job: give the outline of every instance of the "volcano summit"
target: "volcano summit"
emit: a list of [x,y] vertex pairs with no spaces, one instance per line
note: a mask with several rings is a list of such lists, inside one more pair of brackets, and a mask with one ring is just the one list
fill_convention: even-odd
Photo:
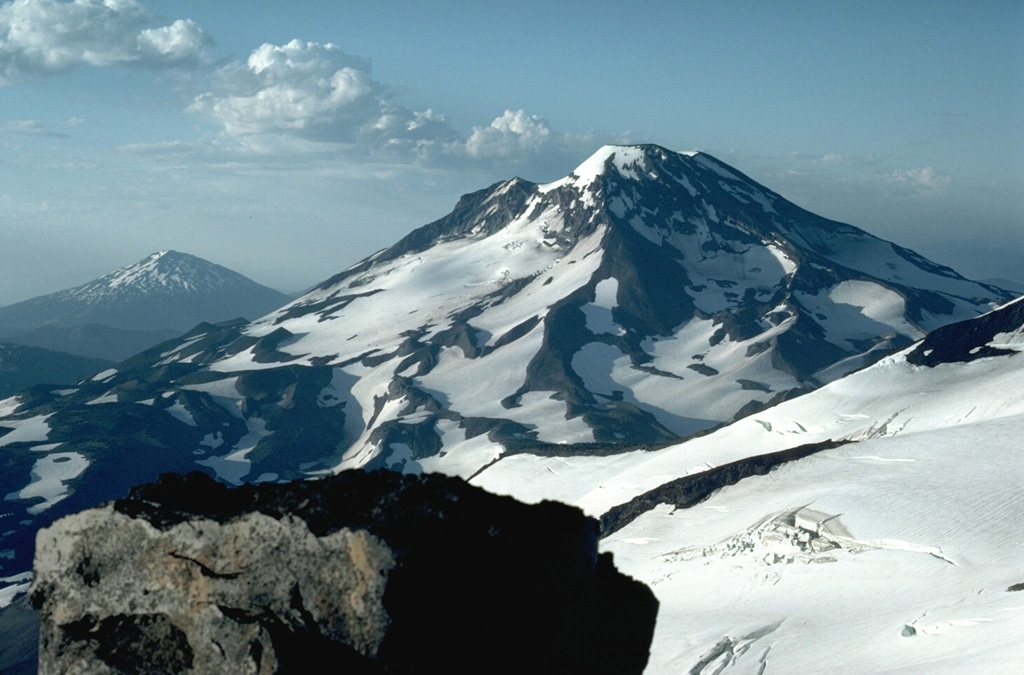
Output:
[[1011,297],[1000,289],[975,283],[904,248],[805,211],[705,153],[678,154],[651,145],[602,148],[563,180],[539,185],[516,178],[463,197],[453,212],[331,279],[301,299],[243,329],[246,338],[274,343],[273,355],[227,346],[227,354],[209,362],[209,370],[224,375],[289,364],[333,366],[346,406],[344,467],[418,463],[424,468],[470,474],[505,450],[537,445],[658,443],[682,438],[817,387],[913,341],[940,325],[972,317]]
[[[451,212],[258,320],[203,324],[72,387],[37,386],[0,402],[1,518],[11,524],[0,536],[0,580],[24,588],[36,531],[60,516],[124,496],[133,485],[200,468],[231,484],[284,481],[320,476],[351,468],[444,473],[530,501],[558,498],[603,519],[618,555],[658,538],[642,528],[708,494],[729,500],[728,484],[767,472],[782,461],[830,470],[852,450],[826,450],[840,443],[871,441],[871,453],[850,460],[913,463],[909,458],[883,456],[885,439],[1012,416],[1019,427],[1018,397],[991,394],[1011,390],[1019,355],[1019,311],[1006,307],[978,322],[977,317],[1014,296],[994,286],[973,282],[906,249],[850,226],[813,215],[705,153],[676,153],[651,146],[604,147],[562,180],[539,185],[516,178],[463,197]],[[851,514],[842,519],[860,539],[843,542],[860,552],[890,539],[932,561],[933,538],[869,516],[880,501],[806,505],[854,474],[840,471],[799,484],[818,490],[812,498],[795,489],[753,499],[755,510],[772,500],[774,512],[746,515],[792,539],[804,514],[865,513],[863,523],[885,523],[868,538]],[[677,656],[675,634],[691,615],[678,596],[658,588],[665,638],[655,637],[655,659],[701,666],[733,652],[716,652],[724,638],[701,634]],[[962,444],[947,453],[930,441],[950,467],[922,475],[907,469],[884,496],[932,481],[937,494],[949,494],[944,478],[988,466],[999,504],[1008,503],[1019,485],[1012,468],[988,461],[956,467]],[[740,629],[747,607],[737,603],[716,630],[753,639],[779,617]],[[674,548],[655,561],[640,551],[632,568],[655,588]],[[914,357],[896,353],[934,330],[955,323],[947,332],[956,348],[929,343]],[[991,453],[1001,458],[1019,435],[1001,423],[992,427]],[[730,520],[715,546],[747,541],[738,521]],[[867,495],[877,475],[864,473],[848,491]],[[663,540],[683,550],[694,538],[676,532]],[[913,621],[894,600],[893,621]]]
[[[68,452],[88,439],[87,463],[101,462],[99,447],[116,463],[125,449],[158,448],[163,470],[199,463],[228,482],[291,479],[353,467],[436,471],[469,477],[508,453],[607,453],[680,440],[811,390],[913,342],[937,327],[979,315],[1013,295],[967,279],[910,251],[858,229],[811,214],[705,153],[676,153],[647,145],[604,147],[562,180],[539,185],[516,178],[462,197],[452,213],[333,277],[302,297],[250,324],[201,325],[184,337],[143,353],[72,391],[40,394],[17,405],[16,418],[47,419],[48,440]],[[80,431],[80,424],[114,416],[103,428],[146,430],[127,435]],[[156,467],[136,476],[156,478]]]

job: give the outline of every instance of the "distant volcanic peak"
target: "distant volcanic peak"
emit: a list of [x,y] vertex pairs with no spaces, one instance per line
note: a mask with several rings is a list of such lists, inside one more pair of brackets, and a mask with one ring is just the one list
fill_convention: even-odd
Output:
[[128,291],[132,293],[193,293],[214,288],[238,285],[245,278],[220,266],[192,255],[169,250],[154,253],[135,263],[110,273],[101,278],[70,290],[69,294],[83,299],[102,294]]

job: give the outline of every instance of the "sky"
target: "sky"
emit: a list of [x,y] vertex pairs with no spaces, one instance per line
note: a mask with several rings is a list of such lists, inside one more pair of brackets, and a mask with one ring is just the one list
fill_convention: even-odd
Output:
[[0,306],[81,284],[161,250],[173,249],[201,256],[287,293],[308,288],[451,210],[460,196],[514,176],[542,183],[564,176],[605,143],[655,143],[671,150],[705,150],[806,209],[868,230],[978,280],[999,276],[1024,285],[1024,4],[1018,1],[754,2],[565,2],[345,1],[239,2],[232,0],[17,0],[0,3]]

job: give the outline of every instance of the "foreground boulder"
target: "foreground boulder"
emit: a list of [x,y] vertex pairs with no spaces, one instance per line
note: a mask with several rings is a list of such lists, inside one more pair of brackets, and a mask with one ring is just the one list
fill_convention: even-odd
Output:
[[641,673],[646,663],[658,604],[648,588],[616,571],[609,554],[597,553],[598,523],[572,507],[550,502],[530,506],[485,492],[452,477],[356,471],[317,481],[228,488],[201,474],[163,476],[157,483],[135,489],[128,498],[63,519],[38,534],[32,601],[41,612],[40,673],[243,673],[314,672],[325,663],[345,673]]

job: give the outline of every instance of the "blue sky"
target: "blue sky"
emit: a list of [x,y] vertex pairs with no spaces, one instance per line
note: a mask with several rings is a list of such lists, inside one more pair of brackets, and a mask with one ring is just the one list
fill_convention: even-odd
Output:
[[197,0],[18,0],[0,6],[0,305],[73,286],[167,247],[200,255],[282,290],[295,291],[316,283],[450,210],[459,195],[515,175],[540,182],[562,177],[604,143],[652,142],[677,150],[703,149],[815,213],[862,227],[978,279],[997,276],[1024,281],[1024,2],[992,2],[586,2],[244,2]]

